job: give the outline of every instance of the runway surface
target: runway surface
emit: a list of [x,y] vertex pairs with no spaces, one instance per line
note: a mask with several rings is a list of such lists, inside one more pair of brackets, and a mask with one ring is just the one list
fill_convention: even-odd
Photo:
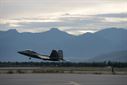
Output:
[[101,75],[85,74],[0,74],[0,85],[127,85],[127,75]]

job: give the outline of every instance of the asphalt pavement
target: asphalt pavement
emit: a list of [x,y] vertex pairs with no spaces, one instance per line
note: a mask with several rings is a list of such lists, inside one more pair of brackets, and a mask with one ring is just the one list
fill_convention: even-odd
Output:
[[51,74],[53,73],[49,74],[48,73],[46,74],[0,74],[0,85],[127,85],[127,75],[106,75],[100,74],[102,75],[85,74],[59,74],[61,73]]

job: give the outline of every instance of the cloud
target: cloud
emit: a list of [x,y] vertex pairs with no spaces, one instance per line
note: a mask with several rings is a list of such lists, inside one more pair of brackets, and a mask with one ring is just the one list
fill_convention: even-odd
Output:
[[110,17],[123,18],[127,18],[127,12],[123,13],[113,13],[103,14],[99,14],[95,16],[104,17]]
[[24,31],[31,32],[42,32],[54,27],[59,28],[59,29],[75,35],[84,33],[85,32],[92,32],[109,27],[118,27],[127,28],[127,5],[127,1],[125,0],[79,0],[19,0],[1,0],[0,3],[0,15],[1,13],[0,20],[0,30],[15,29],[16,29],[20,32],[26,32]]
[[127,1],[125,0],[93,0],[19,0],[21,1],[13,0],[1,0],[0,3],[0,11],[1,17],[6,18],[17,18],[26,17],[43,16],[48,16],[52,15],[57,16],[60,14],[66,13],[75,14],[93,15],[97,14],[114,13],[118,13],[127,12]]
[[28,18],[14,19],[6,20],[2,20],[2,22],[0,22],[0,27],[1,25],[0,29],[6,28],[5,29],[11,28],[9,29],[13,28],[14,30],[14,28],[21,32],[40,32],[49,30],[49,29],[54,27],[59,28],[59,29],[67,32],[73,34],[77,35],[80,34],[87,32],[95,32],[95,31],[109,27],[121,27],[126,28],[127,26],[126,21],[127,23],[127,18],[126,16],[122,17],[121,16],[125,14],[121,13],[121,14],[115,13],[117,14],[112,14],[96,15],[89,15],[89,16],[77,14],[62,14],[61,16],[57,17],[49,17],[45,18],[41,17],[33,18]]
[[127,18],[105,18],[105,21],[108,22],[126,22],[127,24]]

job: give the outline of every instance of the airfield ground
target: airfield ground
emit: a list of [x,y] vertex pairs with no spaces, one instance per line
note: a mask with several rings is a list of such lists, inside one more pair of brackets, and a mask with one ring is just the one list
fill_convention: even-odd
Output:
[[114,72],[112,72],[112,68],[110,67],[0,67],[0,85],[127,85],[127,68],[114,68]]
[[0,74],[22,74],[26,73],[24,74],[28,73],[26,74],[30,73],[28,74],[33,73],[65,73],[80,74],[114,74],[127,75],[127,68],[115,68],[113,69],[114,71],[112,72],[112,68],[110,67],[0,67]]
[[110,74],[106,75],[102,74],[103,75],[87,74],[71,74],[55,73],[46,73],[44,74],[0,74],[0,85],[127,85],[127,75],[108,75]]

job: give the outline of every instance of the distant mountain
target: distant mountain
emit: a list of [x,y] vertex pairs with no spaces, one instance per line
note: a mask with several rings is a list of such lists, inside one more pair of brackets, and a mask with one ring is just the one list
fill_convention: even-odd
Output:
[[31,49],[37,52],[44,54],[50,54],[51,50],[54,49],[62,49],[64,52],[65,59],[69,60],[78,61],[85,61],[85,60],[93,58],[100,55],[109,53],[123,50],[127,50],[127,37],[126,39],[127,34],[127,30],[125,29],[119,28],[121,29],[115,28],[110,28],[98,31],[99,32],[91,33],[86,33],[82,35],[76,36],[70,35],[65,32],[59,30],[55,28],[52,29],[46,32],[35,33],[23,32],[25,33],[20,33],[15,30],[1,31],[0,32],[0,61],[39,61],[36,59],[28,60],[28,58],[17,53],[17,51],[28,49]]
[[113,52],[105,54],[98,56],[95,57],[91,59],[88,60],[91,61],[94,62],[92,61],[96,62],[107,61],[108,63],[108,61],[121,62],[127,62],[127,51],[116,51],[118,52]]

